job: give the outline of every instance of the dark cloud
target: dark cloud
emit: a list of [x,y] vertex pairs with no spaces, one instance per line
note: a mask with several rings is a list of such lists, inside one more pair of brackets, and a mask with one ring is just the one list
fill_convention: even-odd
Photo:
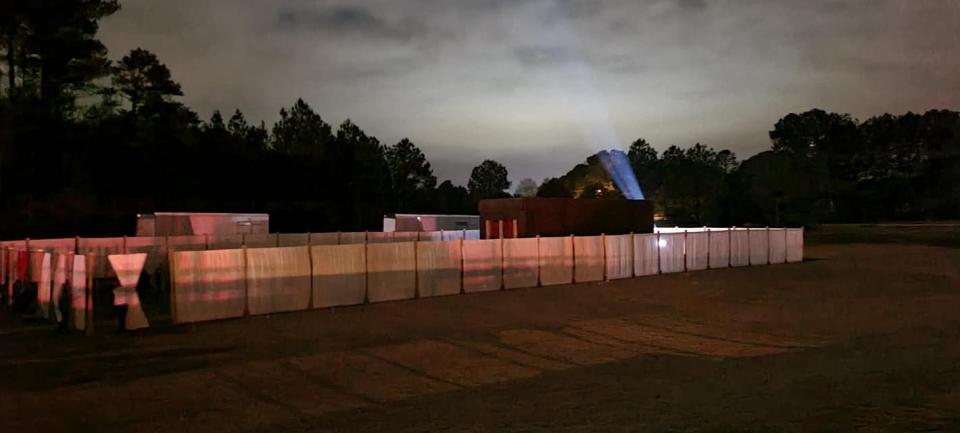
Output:
[[390,22],[377,16],[367,8],[351,5],[339,5],[317,10],[303,7],[296,7],[284,8],[276,13],[276,24],[279,29],[289,31],[306,31],[321,32],[331,34],[358,34],[371,37],[394,39],[405,41],[410,39],[423,31],[423,27],[410,20],[396,23]]

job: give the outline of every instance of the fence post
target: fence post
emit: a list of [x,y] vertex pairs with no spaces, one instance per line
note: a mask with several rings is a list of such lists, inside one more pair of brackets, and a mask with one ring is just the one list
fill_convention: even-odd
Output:
[[[307,234],[307,244],[308,254],[310,273],[310,293],[308,306],[308,310],[312,310],[314,307],[314,281],[313,277],[314,273],[314,264],[312,254],[312,246],[310,240],[310,231]],[[279,244],[279,234],[277,238]]]
[[732,267],[732,250],[733,252],[732,243],[732,236],[733,232],[732,228],[727,228],[728,234],[728,268]]
[[242,246],[243,258],[243,274],[244,302],[245,302],[243,315],[244,317],[249,316],[249,296],[248,271],[247,248],[244,246]]
[[[463,249],[464,240],[460,239],[458,243],[460,250],[460,294],[465,294],[464,288],[465,266],[465,262],[464,258]],[[443,234],[441,229],[441,242],[443,239]]]
[[419,284],[419,274],[418,251],[418,245],[419,241],[415,240],[413,241],[414,251],[414,279],[415,295],[414,299],[420,299]]
[[89,259],[93,256],[91,255],[86,255],[85,261],[86,273],[85,306],[84,304],[85,314],[85,336],[93,336],[95,332],[94,325],[94,308],[93,304],[94,300],[93,291],[93,261]]
[[605,234],[601,232],[601,245],[602,267],[602,281],[608,281],[607,268],[606,245],[605,238]]
[[662,274],[661,253],[661,245],[660,243],[661,235],[658,231],[656,234],[655,232],[656,238],[656,244],[657,266],[657,274]]
[[540,240],[540,236],[536,234],[537,246],[537,287],[542,287],[541,273],[542,269],[541,268],[541,263]]
[[766,238],[767,242],[767,265],[771,264],[770,254],[771,252],[770,231],[770,230],[769,226],[766,226],[765,229]]
[[577,264],[576,255],[575,236],[571,233],[570,237],[572,256],[571,255],[572,267],[572,274],[571,279],[573,283],[577,283],[576,274]]
[[707,270],[712,269],[711,266],[710,260],[711,256],[712,245],[711,244],[711,230],[705,227],[704,227],[707,233]]
[[688,230],[685,229],[684,232],[683,256],[684,256],[683,262],[684,266],[684,272],[687,272],[687,246]]
[[500,247],[500,289],[504,290],[506,289],[505,284],[505,269],[504,271],[505,263],[505,254],[504,256],[505,249],[504,245],[505,241],[502,237],[499,241]]

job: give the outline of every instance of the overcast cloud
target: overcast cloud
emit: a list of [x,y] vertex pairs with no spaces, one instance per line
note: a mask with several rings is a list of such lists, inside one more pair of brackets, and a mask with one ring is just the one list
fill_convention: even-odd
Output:
[[505,163],[512,178],[559,176],[602,146],[624,148],[641,136],[661,150],[672,144],[687,146],[697,142],[734,151],[743,159],[769,147],[767,132],[782,115],[816,107],[866,118],[874,114],[960,107],[960,2],[951,0],[789,1],[756,0],[610,1],[544,0],[372,0],[368,1],[246,0],[122,0],[122,10],[102,23],[101,36],[115,59],[137,46],[155,52],[183,86],[185,103],[207,118],[215,108],[228,114],[239,107],[249,120],[274,122],[279,110],[301,97],[334,126],[348,117],[387,144],[407,136],[423,149],[439,177],[464,184],[471,168],[487,157]]

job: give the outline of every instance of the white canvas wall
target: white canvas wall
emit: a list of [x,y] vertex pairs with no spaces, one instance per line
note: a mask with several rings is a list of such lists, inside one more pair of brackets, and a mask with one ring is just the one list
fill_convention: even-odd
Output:
[[85,330],[87,303],[87,257],[80,255],[76,255],[72,257],[72,265],[70,271],[70,280],[71,296],[70,298],[71,322],[73,329],[80,330]]
[[479,229],[474,229],[470,230],[465,230],[463,235],[465,240],[479,240],[480,238],[480,233]]
[[114,237],[112,238],[80,238],[78,242],[78,252],[82,254],[92,254],[98,257],[91,259],[92,273],[92,278],[108,278],[114,276],[111,268],[105,256],[112,254],[122,254],[125,249],[125,241],[123,237]]
[[361,244],[351,245],[318,245],[312,246],[313,271],[313,302],[314,308],[323,308],[337,306],[363,304],[366,293],[366,263],[365,246]]
[[309,246],[248,249],[246,262],[247,270],[247,300],[248,312],[253,315],[302,310],[308,309],[311,295],[311,267]]
[[768,263],[768,237],[766,229],[749,229],[750,265],[762,265]]
[[461,230],[457,230],[453,231],[443,231],[442,236],[444,240],[459,240],[466,239],[465,231]]
[[803,249],[804,245],[804,231],[801,227],[797,229],[787,229],[787,246],[786,244],[787,252],[787,262],[794,263],[803,261],[804,253]]
[[661,273],[666,273],[683,272],[685,264],[684,251],[684,233],[661,233],[658,240],[659,250],[660,269]]
[[685,252],[686,266],[688,271],[702,270],[707,269],[708,265],[709,251],[709,245],[708,232],[704,231],[688,232],[685,238]]
[[367,232],[367,243],[386,243],[394,241],[394,236],[396,232]]
[[462,261],[460,241],[439,241],[435,242],[417,242],[417,255],[418,289],[420,297],[427,297],[459,294],[461,289],[461,269]]
[[769,236],[768,240],[769,244],[769,262],[773,264],[780,264],[786,262],[786,248],[787,238],[786,240],[787,232],[783,229],[775,229],[771,228],[769,231]]
[[541,284],[545,286],[548,285],[571,284],[573,280],[573,241],[571,237],[541,237],[539,249],[540,253],[540,276]]
[[207,249],[207,237],[204,235],[179,235],[175,236],[168,236],[167,239],[168,251],[201,251]]
[[574,282],[583,282],[602,281],[604,276],[604,259],[603,246],[604,242],[602,236],[588,236],[584,237],[574,237]]
[[119,281],[119,285],[114,291],[114,305],[125,305],[127,309],[125,320],[125,329],[132,330],[140,329],[149,327],[149,323],[143,310],[137,290],[137,286],[147,257],[146,253],[111,255],[107,258]]
[[[51,298],[52,294],[53,272],[53,259],[52,254],[41,250],[36,253],[40,255],[40,269],[31,271],[34,272],[39,271],[39,276],[37,288],[37,295],[38,299],[36,315],[47,320],[50,316]],[[33,251],[31,254],[35,254]]]
[[175,323],[186,323],[243,316],[245,309],[244,250],[215,250],[213,251],[186,251],[170,253],[171,277],[173,283],[172,308]]
[[366,243],[367,232],[340,232],[339,235],[339,244],[343,245],[354,244],[361,244]]
[[[340,238],[340,233],[336,232],[331,232],[327,233],[309,233],[309,241],[310,245],[337,245],[341,243]],[[281,244],[283,240],[281,237]]]
[[536,287],[538,283],[538,263],[539,265],[537,238],[532,238],[503,239],[503,284],[506,289],[512,289],[532,287]]
[[606,272],[606,278],[609,280],[626,278],[630,278],[633,272],[632,249],[632,235],[609,235],[604,238],[605,244],[604,248]]
[[723,229],[709,231],[709,267],[715,269],[728,267],[730,263],[730,231]]
[[416,277],[415,270],[415,247],[414,242],[392,242],[390,243],[371,243],[367,245],[367,261],[368,279],[367,294],[369,302],[376,302],[407,299],[415,298]]
[[279,233],[277,236],[277,245],[283,247],[302,247],[310,245],[310,233]]
[[730,234],[731,238],[731,252],[730,263],[732,267],[747,266],[750,264],[750,250],[749,231],[746,229],[733,229]]
[[633,234],[634,262],[634,275],[639,276],[654,275],[659,273],[659,261],[658,234]]
[[393,236],[392,240],[396,242],[418,241],[419,236],[419,232],[413,231],[405,231],[403,232],[393,232]]
[[39,249],[52,253],[72,253],[76,251],[77,243],[76,238],[61,238],[57,239],[29,239],[29,250]]
[[439,231],[424,231],[419,233],[417,238],[421,241],[439,241],[443,240],[443,232]]
[[242,234],[212,234],[207,236],[207,249],[213,250],[224,249],[233,249],[242,248],[244,240]]
[[501,286],[501,248],[499,240],[492,239],[490,240],[465,240],[462,247],[464,266],[463,288],[465,293],[500,290]]
[[[255,233],[253,234],[243,234],[243,243],[248,248],[271,248],[279,246],[301,246],[306,245],[306,240],[304,234],[291,234],[281,235],[269,233]],[[284,236],[284,241],[281,245],[278,238]]]

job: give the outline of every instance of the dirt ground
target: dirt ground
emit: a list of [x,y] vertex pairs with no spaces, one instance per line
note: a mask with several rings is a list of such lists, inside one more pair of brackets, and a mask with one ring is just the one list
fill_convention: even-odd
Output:
[[805,263],[694,272],[607,282],[457,296],[232,320],[122,335],[57,335],[45,325],[0,317],[0,432],[105,432],[494,431],[517,432],[598,431],[715,432],[960,431],[960,248],[930,241],[955,235],[956,227],[927,227],[922,237],[899,239],[897,243],[871,243],[871,228],[840,228],[841,240],[827,229],[809,233]]

